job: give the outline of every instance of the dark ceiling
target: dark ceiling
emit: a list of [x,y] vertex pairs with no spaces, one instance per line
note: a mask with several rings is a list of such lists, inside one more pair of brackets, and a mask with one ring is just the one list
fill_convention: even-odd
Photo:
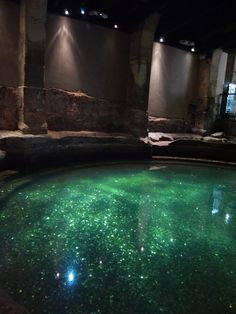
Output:
[[[195,42],[195,48],[197,53],[206,54],[210,54],[214,48],[222,48],[226,51],[236,48],[236,1],[218,0],[213,1],[205,0],[135,0],[87,0],[81,1],[77,0],[48,0],[48,8],[49,12],[64,15],[64,9],[68,9],[72,18],[81,19],[94,23],[113,28],[116,23],[121,31],[129,32],[151,13],[156,11],[160,13],[161,17],[157,28],[155,38],[157,42],[162,35],[166,44],[185,49],[191,49],[178,43],[181,40],[189,40]],[[104,19],[100,16],[89,16],[90,11],[96,11],[108,14],[108,19]],[[85,15],[81,15],[81,8],[85,8]]]

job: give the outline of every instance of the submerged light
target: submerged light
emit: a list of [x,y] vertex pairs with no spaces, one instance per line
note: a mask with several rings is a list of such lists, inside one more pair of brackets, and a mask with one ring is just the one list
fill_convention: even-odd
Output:
[[75,275],[73,271],[69,271],[67,275],[67,281],[70,285],[71,284],[73,283],[75,279]]

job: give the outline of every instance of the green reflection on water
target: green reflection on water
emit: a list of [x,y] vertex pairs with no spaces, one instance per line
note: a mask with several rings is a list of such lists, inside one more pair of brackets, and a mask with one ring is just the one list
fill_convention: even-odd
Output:
[[235,266],[236,250],[236,173],[234,169],[177,164],[125,164],[109,166],[78,169],[74,168],[38,177],[34,176],[26,180],[10,181],[1,187],[0,236],[1,240],[0,257],[0,287],[10,292],[16,301],[26,306],[31,313],[220,313],[236,312],[236,270]]

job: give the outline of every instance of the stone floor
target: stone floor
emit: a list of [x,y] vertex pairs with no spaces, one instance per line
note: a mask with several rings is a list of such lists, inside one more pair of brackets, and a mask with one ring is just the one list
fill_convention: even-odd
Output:
[[24,134],[20,131],[6,131],[2,130],[1,132],[0,130],[0,139],[13,137],[28,138],[35,138],[39,137],[42,138],[42,137],[54,139],[58,139],[68,137],[81,137],[108,138],[129,138],[129,139],[133,138],[133,136],[129,134],[123,133],[110,133],[102,132],[82,131],[77,131],[79,132],[71,131],[48,131],[48,134],[38,135]]
[[[146,143],[148,143],[152,145],[163,146],[167,146],[173,142],[176,141],[181,140],[200,141],[208,143],[229,143],[236,144],[236,137],[225,137],[223,133],[222,132],[214,133],[211,135],[203,136],[198,134],[188,133],[173,133],[153,132],[149,132],[147,138],[141,139]],[[215,135],[217,136],[212,136]]]

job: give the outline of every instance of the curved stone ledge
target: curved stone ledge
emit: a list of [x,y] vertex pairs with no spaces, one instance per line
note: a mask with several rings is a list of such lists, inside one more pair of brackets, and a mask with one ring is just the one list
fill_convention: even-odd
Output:
[[77,136],[71,136],[65,131],[62,136],[52,132],[49,136],[31,136],[5,137],[0,140],[0,145],[7,153],[7,163],[9,167],[41,168],[41,167],[65,164],[71,162],[102,160],[142,159],[147,158],[151,158],[151,146],[144,143],[133,137],[120,134],[118,135],[101,134],[97,133],[92,135],[85,133],[83,137],[80,132]]
[[153,155],[160,156],[184,157],[191,158],[198,158],[214,160],[232,162],[236,162],[236,144],[232,143],[212,143],[195,140],[177,140],[162,146],[160,145],[152,145]]

